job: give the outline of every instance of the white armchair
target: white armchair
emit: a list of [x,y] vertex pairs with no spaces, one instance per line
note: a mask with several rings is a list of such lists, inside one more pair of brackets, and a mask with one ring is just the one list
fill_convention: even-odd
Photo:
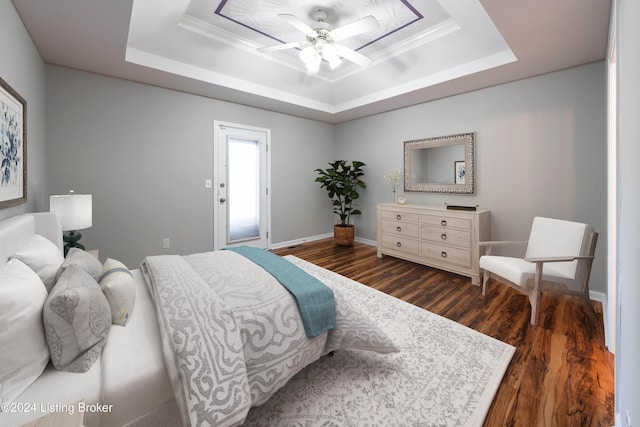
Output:
[[[591,225],[549,218],[535,217],[532,225],[528,242],[511,242],[507,241],[491,242],[479,242],[481,247],[486,247],[486,255],[480,257],[479,265],[483,276],[483,295],[485,295],[488,281],[491,277],[529,296],[531,307],[531,324],[536,326],[538,315],[538,304],[540,297],[542,283],[547,282],[563,284],[569,292],[581,294],[588,298],[589,292],[588,283],[595,252],[598,234]],[[491,255],[491,246],[502,246],[512,244],[526,244],[525,259]]]

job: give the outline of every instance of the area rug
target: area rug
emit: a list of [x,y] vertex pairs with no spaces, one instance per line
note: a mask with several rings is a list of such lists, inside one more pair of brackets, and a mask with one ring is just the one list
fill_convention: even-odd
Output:
[[355,350],[339,350],[332,356],[326,356],[298,373],[290,382],[266,403],[251,410],[244,425],[252,426],[481,426],[515,350],[514,347],[442,317],[293,256],[284,257],[322,281],[332,282],[391,337],[396,345],[402,350],[398,353],[386,354]]

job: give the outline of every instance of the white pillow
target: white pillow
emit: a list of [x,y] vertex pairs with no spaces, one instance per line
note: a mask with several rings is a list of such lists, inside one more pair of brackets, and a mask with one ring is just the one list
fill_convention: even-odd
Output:
[[105,261],[99,283],[109,303],[111,309],[112,323],[117,325],[124,326],[126,325],[133,311],[135,300],[135,283],[132,275],[128,268],[119,261],[110,258]]
[[42,280],[47,290],[49,292],[56,282],[58,272],[64,260],[64,257],[56,245],[41,235],[36,234],[32,239],[31,243],[25,250],[15,253],[12,257],[20,260],[34,271]]
[[87,372],[99,358],[103,347],[107,340],[111,325],[111,315],[109,305],[97,282],[85,271],[77,267],[71,267],[64,270],[56,284],[47,297],[43,310],[43,319],[45,335],[53,365],[56,369],[72,372]]
[[94,256],[90,253],[78,248],[70,248],[58,273],[58,277],[61,275],[63,270],[72,266],[80,268],[92,276],[97,281],[99,281],[103,266],[101,262]]
[[0,274],[0,402],[11,402],[39,377],[46,367],[50,357],[44,333],[42,321],[42,309],[47,296],[47,292],[41,279],[26,265],[18,259],[11,259]]

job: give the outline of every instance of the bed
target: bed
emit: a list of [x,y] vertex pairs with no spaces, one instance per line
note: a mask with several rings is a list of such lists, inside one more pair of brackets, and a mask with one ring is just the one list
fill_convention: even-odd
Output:
[[[265,425],[481,425],[514,352],[513,347],[295,257],[285,257],[290,264],[329,287],[335,296],[337,327],[310,338],[297,319],[288,291],[275,283],[273,277],[242,255],[226,250],[185,256],[147,257],[140,268],[129,271],[136,301],[117,316],[111,306],[112,323],[103,337],[94,361],[84,373],[70,372],[58,369],[52,360],[35,360],[42,370],[31,372],[30,383],[15,397],[3,400],[0,426],[17,426],[80,401],[85,405],[85,426]],[[5,273],[15,254],[21,254],[40,235],[61,251],[61,229],[54,213],[22,214],[0,222],[0,270]],[[181,316],[185,311],[184,301],[204,307],[202,319],[188,323]],[[36,300],[50,298],[56,291],[57,282],[46,297],[38,287]],[[277,327],[263,324],[262,317],[279,318]],[[211,361],[193,354],[210,347]],[[209,286],[215,289],[213,301],[197,292],[208,293]],[[68,274],[58,271],[56,281],[61,282]],[[8,350],[0,349],[0,359],[9,357]],[[12,325],[5,329],[9,335],[18,330]]]

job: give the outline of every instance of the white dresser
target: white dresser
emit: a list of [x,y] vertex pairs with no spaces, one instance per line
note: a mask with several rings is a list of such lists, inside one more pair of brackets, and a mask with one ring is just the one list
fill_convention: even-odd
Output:
[[377,256],[389,255],[470,277],[474,285],[480,285],[479,258],[481,254],[477,242],[490,240],[490,211],[486,210],[469,211],[451,210],[444,208],[415,205],[399,205],[394,203],[378,204],[377,211],[378,224],[377,235]]

